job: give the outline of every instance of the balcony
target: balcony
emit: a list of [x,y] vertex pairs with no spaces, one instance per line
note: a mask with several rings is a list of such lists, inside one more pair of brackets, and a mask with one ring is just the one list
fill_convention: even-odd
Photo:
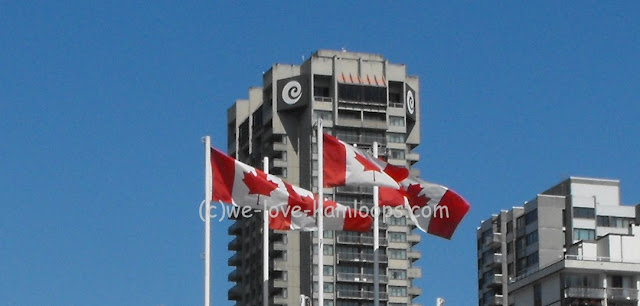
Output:
[[[338,272],[336,276],[337,276],[337,281],[352,282],[358,282],[373,283],[374,281],[374,275],[370,274],[350,273],[342,273]],[[388,277],[384,275],[379,275],[379,279],[381,283],[387,283],[388,281]]]
[[504,305],[504,300],[503,296],[499,294],[495,294],[495,295],[490,296],[488,300],[486,301],[488,305],[496,306],[500,306]]
[[[347,290],[339,290],[336,292],[337,298],[346,299],[373,299],[374,297],[374,292],[370,291]],[[388,294],[384,292],[379,292],[379,299],[382,300],[388,300]]]
[[407,291],[408,295],[409,295],[413,297],[421,295],[422,291],[421,288],[415,287],[409,287]]
[[490,287],[498,287],[502,285],[502,274],[494,274],[486,280],[486,284]]
[[421,258],[421,253],[418,251],[411,251],[407,252],[407,257],[413,262],[414,262]]
[[564,298],[576,298],[599,299],[605,299],[605,288],[596,288],[576,287],[564,288]]
[[373,187],[366,187],[348,186],[344,186],[342,187],[337,187],[336,189],[336,193],[340,193],[359,194],[372,194],[373,192]]
[[234,222],[228,229],[228,234],[231,235],[241,235],[242,233],[241,225],[240,222]]
[[[338,262],[342,261],[357,262],[374,262],[374,254],[362,253],[364,254],[356,253],[339,253],[338,252],[337,257]],[[388,258],[386,254],[379,254],[379,262],[383,263],[384,262],[388,262]]]
[[487,246],[491,248],[500,246],[501,240],[501,233],[493,233],[492,235],[486,238],[484,242],[485,246]]
[[230,266],[236,266],[236,267],[240,266],[242,262],[241,259],[241,253],[237,252],[230,258],[229,257],[228,264]]
[[417,234],[409,234],[411,235],[407,235],[407,242],[408,242],[413,246],[417,244],[421,241],[421,236]]
[[486,261],[486,265],[492,267],[500,266],[502,263],[502,257],[503,257],[501,253],[494,253],[488,257],[488,261]]
[[[373,245],[374,241],[373,237],[365,236],[358,236],[352,235],[338,234],[336,238],[336,242],[344,244],[369,245]],[[379,245],[383,246],[387,246],[387,241],[385,237],[380,237],[379,240]]]
[[241,290],[239,285],[234,285],[228,292],[228,300],[233,300],[238,301],[242,299],[242,294],[243,296],[242,290]]
[[229,242],[228,246],[228,250],[233,251],[238,251],[242,249],[242,244],[240,240],[238,238],[234,238],[231,242]]
[[239,270],[233,270],[228,276],[228,281],[233,282],[237,282],[241,281],[242,278],[240,272],[237,271]]
[[314,96],[314,100],[320,102],[325,102],[332,103],[333,99],[332,97],[318,96]]
[[627,288],[607,288],[606,291],[607,298],[608,300],[617,301],[636,301],[637,303],[638,299],[639,292],[637,289]]
[[407,270],[407,274],[408,278],[413,279],[422,277],[421,268],[417,267],[413,267],[415,268],[408,268]]

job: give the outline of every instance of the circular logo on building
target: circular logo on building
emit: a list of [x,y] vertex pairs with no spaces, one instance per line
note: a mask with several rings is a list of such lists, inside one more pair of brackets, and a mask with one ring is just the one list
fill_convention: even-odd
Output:
[[415,101],[413,93],[411,90],[407,91],[406,100],[407,111],[411,114],[413,115],[415,111]]
[[282,91],[282,97],[283,101],[287,104],[292,105],[296,103],[300,100],[302,93],[301,85],[298,81],[292,80],[285,85]]

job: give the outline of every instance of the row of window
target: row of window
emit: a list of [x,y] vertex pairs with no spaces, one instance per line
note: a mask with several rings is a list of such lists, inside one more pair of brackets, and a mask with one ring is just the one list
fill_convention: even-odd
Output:
[[[315,121],[321,119],[324,121],[333,121],[333,111],[317,110],[313,111],[313,120]],[[405,125],[405,118],[401,116],[392,116],[390,115],[388,120],[389,122],[389,126],[393,126],[404,127]],[[355,112],[352,114],[348,112],[340,112],[340,118],[349,119],[361,119],[360,112]]]

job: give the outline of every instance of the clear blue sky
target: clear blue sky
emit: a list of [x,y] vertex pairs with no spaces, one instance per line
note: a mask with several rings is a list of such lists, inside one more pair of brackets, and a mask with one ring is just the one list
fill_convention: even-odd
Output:
[[[468,199],[473,207],[451,241],[424,235],[421,243],[423,278],[415,283],[424,290],[417,302],[430,306],[438,295],[447,298],[447,305],[472,305],[477,303],[476,247],[475,228],[494,212],[520,204],[570,175],[620,179],[624,204],[640,203],[640,3],[633,1],[563,3],[555,1],[509,2],[368,2],[366,8],[358,3],[324,2],[261,4],[213,1],[194,3],[129,1],[88,4],[83,1],[0,2],[0,288],[0,299],[4,305],[200,305],[202,300],[202,253],[203,226],[198,217],[198,206],[203,197],[203,135],[210,134],[216,147],[226,148],[225,110],[237,99],[247,97],[249,87],[261,85],[261,74],[275,62],[296,64],[319,48],[379,53],[393,62],[406,64],[410,73],[420,76],[422,127],[419,167],[425,179],[452,187]],[[228,223],[213,223],[213,300],[216,305],[229,305],[227,294]]]

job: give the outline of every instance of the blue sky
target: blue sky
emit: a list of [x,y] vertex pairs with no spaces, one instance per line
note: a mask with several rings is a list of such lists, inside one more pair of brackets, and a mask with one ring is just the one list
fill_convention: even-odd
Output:
[[[424,290],[417,302],[428,305],[442,295],[450,306],[477,304],[477,290],[475,228],[492,213],[518,205],[571,175],[621,179],[623,204],[640,203],[640,87],[640,3],[633,1],[567,3],[554,1],[516,2],[367,2],[366,8],[355,2],[299,2],[267,4],[216,1],[183,3],[122,1],[88,5],[85,1],[0,2],[0,271],[0,300],[9,305],[199,305],[202,300],[202,274],[203,226],[198,217],[198,206],[203,197],[203,135],[212,135],[214,147],[226,148],[225,110],[237,99],[247,97],[249,87],[261,85],[261,74],[275,62],[296,64],[317,49],[341,49],[381,54],[394,63],[406,63],[409,73],[420,76],[422,131],[419,166],[424,179],[450,186],[468,199],[473,208],[450,241],[424,235],[421,243],[423,278],[415,283]],[[214,305],[228,305],[227,222],[212,224]]]

